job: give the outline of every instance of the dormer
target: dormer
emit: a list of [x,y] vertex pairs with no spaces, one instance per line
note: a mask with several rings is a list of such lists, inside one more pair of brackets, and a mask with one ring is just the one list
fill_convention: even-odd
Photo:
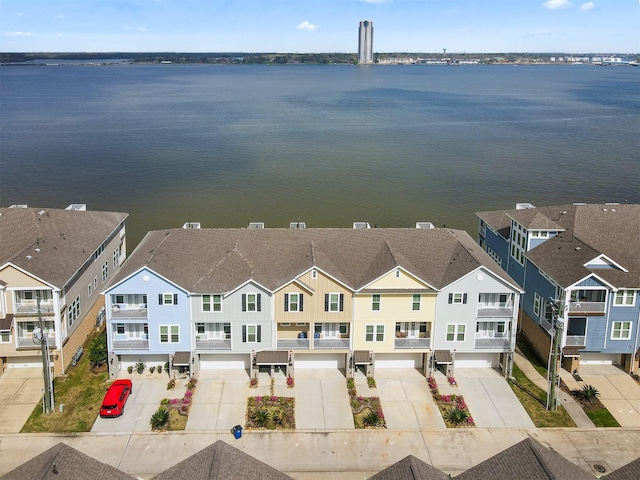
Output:
[[[591,270],[616,270],[620,271],[627,272],[629,271],[623,267],[616,262],[606,256],[607,255],[602,254],[584,264],[584,268],[585,267]],[[579,246],[575,248],[580,248]]]

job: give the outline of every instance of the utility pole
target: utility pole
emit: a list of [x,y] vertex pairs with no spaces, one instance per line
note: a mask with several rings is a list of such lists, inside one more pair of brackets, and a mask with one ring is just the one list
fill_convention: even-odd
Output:
[[552,322],[553,330],[552,349],[550,357],[548,372],[548,379],[549,385],[547,403],[547,409],[553,411],[557,409],[557,391],[559,387],[558,368],[558,364],[560,353],[560,342],[562,335],[562,322],[559,321],[559,302],[554,299],[549,299],[550,307],[552,311]]
[[50,414],[54,409],[54,400],[52,379],[50,365],[50,360],[47,335],[41,313],[40,304],[40,295],[38,291],[36,295],[37,306],[38,326],[33,331],[33,336],[34,342],[38,341],[41,346],[44,382],[43,409],[43,413]]

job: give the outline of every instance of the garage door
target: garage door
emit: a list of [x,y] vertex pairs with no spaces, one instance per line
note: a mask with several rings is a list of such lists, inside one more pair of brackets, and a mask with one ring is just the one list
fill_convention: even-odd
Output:
[[250,354],[237,354],[233,355],[200,355],[200,370],[211,369],[248,369],[250,366]]
[[580,364],[620,364],[620,354],[610,354],[588,353],[582,353],[580,356]]
[[296,354],[295,359],[295,368],[304,369],[336,369],[345,367],[345,354],[330,354],[304,355]]
[[375,358],[375,368],[422,368],[422,354],[393,354],[389,355],[377,354]]
[[455,354],[455,368],[497,368],[499,365],[499,354],[481,354]]
[[11,357],[7,358],[7,368],[42,368],[42,356],[28,356],[24,357]]

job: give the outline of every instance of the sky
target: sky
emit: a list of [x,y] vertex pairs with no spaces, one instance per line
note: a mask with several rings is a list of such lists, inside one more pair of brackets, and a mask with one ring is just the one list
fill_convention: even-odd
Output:
[[0,0],[0,52],[273,52],[288,53],[357,52],[358,21],[368,19],[374,23],[374,52],[442,52],[445,48],[448,53],[497,52],[635,53],[640,52],[640,0],[280,0]]

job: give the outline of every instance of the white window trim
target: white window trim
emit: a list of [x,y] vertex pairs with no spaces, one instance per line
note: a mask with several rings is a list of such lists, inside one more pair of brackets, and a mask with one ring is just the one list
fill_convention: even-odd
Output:
[[[421,294],[412,294],[412,300],[411,307],[412,311],[419,311],[421,310],[422,296]],[[417,308],[413,307],[417,304]],[[416,302],[416,298],[417,296],[417,300]]]
[[[327,295],[329,295],[328,312],[332,313],[336,313],[340,312],[340,293],[338,292],[331,292]],[[338,298],[337,299],[335,303],[335,309],[331,308],[334,303],[332,299],[333,294],[334,295]]]
[[[464,292],[453,292],[452,295],[452,300],[451,304],[454,305],[460,305],[464,304]],[[459,299],[456,297],[459,296]]]
[[109,276],[109,262],[108,260],[104,262],[102,266],[102,281],[104,284],[107,280]]
[[[381,311],[381,301],[382,299],[380,294],[372,294],[371,299],[371,311],[373,312],[377,312]],[[375,307],[377,304],[377,310]],[[377,298],[377,303],[376,300],[376,296]]]
[[[11,334],[10,330],[2,330],[4,331],[0,331],[0,344],[6,344],[11,343]],[[3,335],[7,335],[7,339],[5,342],[2,338]]]
[[[370,343],[379,343],[384,342],[385,332],[385,324],[367,324],[365,327],[365,342]],[[368,333],[367,328],[371,327],[372,331],[371,333]],[[369,335],[373,336],[371,340],[368,340],[367,337]],[[378,339],[378,335],[382,334],[382,339]],[[379,333],[380,328],[383,330]]]
[[[291,292],[293,293],[288,293],[288,304],[287,309],[288,307],[288,312],[296,313],[300,312],[300,296],[301,294],[297,292]],[[295,295],[296,300],[294,303],[292,300],[292,296],[294,296]],[[295,305],[295,309],[292,308],[292,305]]]
[[318,274],[317,270],[312,270],[311,274],[311,278],[313,279],[317,279],[318,275]]
[[[174,294],[172,293],[162,293],[162,305],[174,305]],[[170,297],[170,301],[167,301],[167,296],[169,296]]]
[[[159,326],[159,344],[175,344],[180,343],[180,326],[173,324],[164,324]],[[172,341],[172,327],[177,327],[178,331],[177,333],[178,337],[177,341]],[[162,327],[167,327],[167,341],[165,342],[162,341]]]
[[534,294],[533,312],[536,317],[539,318],[541,310],[542,300],[541,296],[537,293]]
[[88,291],[87,289],[88,297],[91,297],[93,292],[93,288],[91,287],[93,287],[92,283],[89,283],[88,286]]
[[[453,343],[454,342],[462,342],[466,341],[466,324],[462,323],[456,324],[446,324],[445,337],[445,342]],[[450,325],[454,327],[453,336],[453,340],[450,340],[447,338],[449,334],[449,329]],[[463,337],[463,340],[458,340],[458,336],[462,333]],[[462,332],[460,331],[462,326]]]
[[[222,313],[222,296],[218,294],[203,294],[201,297],[201,313]],[[205,297],[209,297],[208,306],[209,304],[209,310],[205,310],[205,300],[204,302]],[[216,303],[216,297],[220,300]],[[218,310],[216,310],[216,306],[218,306]]]
[[[611,335],[611,340],[630,340],[631,338],[632,326],[632,322],[627,320],[620,321],[616,321],[612,322]],[[618,331],[620,335],[621,335],[624,330],[628,331],[628,336],[624,337],[620,336],[619,337],[614,337],[614,332]],[[628,324],[628,328],[624,328],[624,324]],[[616,328],[616,324],[618,324],[620,328]]]
[[72,302],[68,310],[69,311],[68,316],[69,326],[73,325],[79,318],[81,314],[80,297],[81,296],[77,296]]
[[291,322],[282,322],[279,324],[283,327],[289,327],[291,326]]
[[[615,292],[614,299],[614,306],[619,307],[634,307],[635,305],[636,291],[629,289],[622,289]],[[622,303],[617,303],[618,295],[620,293],[622,293],[622,298],[621,296]],[[625,303],[628,298],[632,298],[632,303],[630,304]]]
[[[247,324],[246,327],[246,342],[244,343],[258,343],[258,342],[257,338],[258,334],[257,324]],[[250,339],[250,334],[251,336],[250,329],[252,326],[254,330],[253,336],[254,334],[254,339],[252,342]]]

